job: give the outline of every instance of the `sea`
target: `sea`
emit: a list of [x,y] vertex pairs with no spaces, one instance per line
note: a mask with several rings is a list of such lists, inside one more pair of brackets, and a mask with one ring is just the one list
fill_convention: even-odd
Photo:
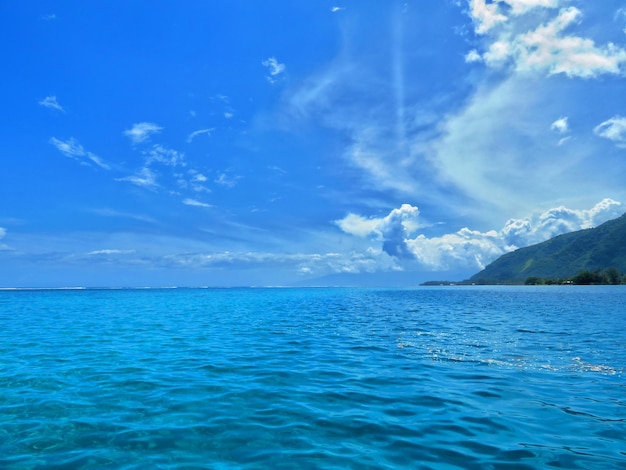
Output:
[[405,289],[312,288],[0,290],[0,469],[599,469],[626,469],[626,286],[448,286]]

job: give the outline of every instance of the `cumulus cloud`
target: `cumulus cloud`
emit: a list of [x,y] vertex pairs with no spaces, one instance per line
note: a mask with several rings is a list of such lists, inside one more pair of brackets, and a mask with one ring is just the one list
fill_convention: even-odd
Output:
[[487,3],[486,0],[470,0],[470,12],[476,26],[476,33],[480,34],[484,34],[498,24],[507,20],[507,18],[504,14],[500,13],[498,3]]
[[90,165],[90,162],[95,164],[102,169],[110,170],[110,166],[106,162],[96,155],[85,150],[81,144],[76,139],[72,138],[65,141],[52,137],[49,142],[59,150],[63,154],[67,157],[74,159],[85,165]]
[[138,144],[150,139],[150,136],[156,133],[160,133],[163,128],[154,123],[147,122],[135,123],[131,128],[124,131],[124,135],[130,138],[133,144]]
[[562,2],[562,0],[504,0],[504,2],[510,5],[512,9],[512,14],[517,15],[523,14],[527,12],[532,9],[539,7],[548,8],[555,8],[559,6]]
[[[522,15],[536,8],[557,8],[562,2],[562,0],[498,0],[487,2],[487,0],[470,0],[470,14],[475,24],[475,30],[477,34],[484,34],[496,26],[500,24],[508,21],[510,17]],[[500,7],[502,5],[508,6],[509,17],[504,13],[505,9]]]
[[359,236],[375,235],[382,244],[382,250],[391,257],[401,261],[416,261],[424,267],[436,271],[452,269],[481,269],[501,255],[507,252],[544,241],[560,234],[593,227],[622,214],[623,206],[619,202],[606,198],[588,210],[576,210],[563,207],[557,207],[525,219],[509,219],[501,229],[482,232],[470,229],[466,227],[456,232],[430,237],[420,234],[411,239],[410,232],[419,229],[418,208],[405,204],[399,209],[394,209],[387,217],[366,219],[353,213],[336,223],[344,232]]
[[272,84],[276,82],[281,74],[283,74],[286,68],[285,64],[279,63],[275,57],[271,57],[263,61],[262,60],[262,65],[268,68],[269,74],[265,78]]
[[619,147],[626,147],[626,118],[617,115],[603,122],[594,128],[594,133],[599,136],[615,142]]
[[409,204],[402,204],[400,208],[392,210],[387,216],[380,218],[366,218],[353,213],[348,214],[346,217],[335,222],[344,232],[354,235],[362,237],[373,235],[381,237],[394,226],[400,226],[403,232],[408,233],[414,232],[419,226],[418,220],[419,210],[418,208]]
[[46,97],[42,100],[37,103],[40,105],[49,108],[59,110],[57,111],[65,112],[64,108],[60,105],[56,97],[56,96],[51,95],[53,96],[48,96]]
[[344,232],[363,237],[368,236],[372,236],[383,241],[382,250],[391,256],[403,258],[409,254],[407,251],[405,241],[407,237],[419,228],[418,218],[419,212],[418,208],[409,204],[403,204],[400,208],[392,210],[387,216],[380,218],[365,218],[356,214],[351,213],[342,219],[335,222]]
[[[604,74],[620,74],[626,62],[626,51],[612,43],[600,46],[591,39],[564,32],[581,21],[582,11],[572,6],[560,9],[557,15],[547,22],[543,22],[533,29],[528,29],[528,19],[520,16],[537,7],[555,9],[565,2],[554,0],[511,0],[488,3],[483,0],[471,0],[471,15],[474,21],[476,34],[488,35],[486,52],[482,56],[477,52],[468,54],[467,58],[475,62],[480,56],[488,66],[498,68],[509,67],[519,72],[541,71],[550,74],[564,74],[570,77],[592,78]],[[501,13],[500,4],[507,4],[510,8],[510,17]],[[506,27],[495,28],[498,24],[506,22]],[[544,16],[539,14],[535,21],[540,21]]]

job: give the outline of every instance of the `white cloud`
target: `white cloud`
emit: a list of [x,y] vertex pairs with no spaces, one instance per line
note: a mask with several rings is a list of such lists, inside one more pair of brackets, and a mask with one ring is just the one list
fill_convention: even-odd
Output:
[[40,105],[49,108],[59,110],[57,111],[65,112],[64,108],[58,103],[56,96],[47,96],[42,100],[37,103]]
[[476,49],[472,49],[467,53],[465,57],[465,61],[469,63],[478,62],[482,62],[483,58]]
[[180,187],[186,188],[190,188],[196,192],[205,192],[209,193],[212,191],[204,185],[209,179],[203,174],[193,169],[189,169],[186,175],[182,174],[177,175],[178,179],[178,183]]
[[141,122],[133,125],[131,129],[124,130],[124,135],[130,138],[133,144],[138,144],[150,139],[151,134],[160,133],[163,128],[154,123],[146,122]]
[[92,152],[87,152],[87,158],[98,166],[104,169],[109,170],[110,166],[99,157],[97,155],[90,153]]
[[498,11],[498,3],[487,3],[486,0],[470,0],[470,13],[476,25],[476,32],[479,34],[484,34],[494,27],[494,26],[507,20],[507,17]]
[[[487,224],[521,212],[528,207],[573,197],[581,201],[578,183],[586,178],[603,179],[597,165],[591,163],[594,150],[588,141],[568,146],[567,153],[555,148],[568,142],[568,132],[559,135],[549,132],[552,122],[564,112],[571,116],[566,124],[582,121],[576,110],[579,100],[574,95],[586,82],[573,80],[570,87],[564,87],[561,81],[573,76],[592,78],[605,72],[601,67],[584,64],[582,51],[576,49],[586,37],[577,27],[577,10],[563,9],[567,1],[528,0],[515,2],[471,1],[476,15],[489,21],[489,15],[504,16],[477,39],[465,57],[465,61],[486,61],[490,67],[501,66],[504,73],[484,75],[484,80],[471,80],[474,87],[469,94],[426,96],[403,84],[401,72],[393,76],[394,70],[404,70],[406,76],[415,76],[410,57],[401,50],[394,50],[383,64],[348,45],[329,65],[291,89],[285,101],[289,107],[283,122],[296,128],[298,119],[305,119],[342,133],[346,142],[342,156],[347,164],[359,170],[359,184],[375,190],[392,191],[410,201],[425,196],[441,200],[445,211],[475,215]],[[547,43],[533,42],[530,34],[544,27],[556,38],[554,51]],[[587,201],[602,199],[606,186],[591,184]],[[606,48],[589,40],[593,46],[590,51],[599,56]],[[545,77],[551,73],[562,73],[559,77]],[[382,69],[389,70],[389,75],[381,76]]]
[[207,136],[211,136],[211,134],[214,130],[214,128],[206,128],[208,129],[203,129],[197,130],[189,134],[187,138],[187,143],[191,143],[195,137],[200,136],[198,135],[206,134]]
[[101,250],[97,250],[86,253],[89,256],[105,256],[116,255],[131,254],[135,252],[135,250],[131,250],[109,249],[103,249]]
[[539,215],[524,219],[510,219],[500,231],[501,236],[508,246],[517,248],[541,242],[560,234],[594,227],[606,221],[620,216],[623,212],[622,204],[609,198],[605,198],[589,210],[575,210],[561,206],[547,210]]
[[504,253],[504,251],[497,242],[497,233],[492,231],[483,233],[464,228],[455,233],[431,238],[420,235],[414,239],[406,240],[407,251],[412,254],[420,264],[434,271],[440,271],[452,269],[482,269],[492,260]]
[[189,198],[185,198],[182,202],[186,205],[198,207],[210,208],[213,207],[212,205],[198,201],[194,199]]
[[345,8],[337,6],[333,6],[332,8],[331,6],[331,12],[335,13],[340,11],[345,10]]
[[[561,0],[497,0],[488,2],[485,0],[470,0],[470,14],[475,24],[475,30],[477,34],[484,34],[499,25],[508,21],[511,17],[523,15],[536,8],[557,8],[564,2]],[[511,15],[507,17],[499,6],[503,4],[509,7],[508,13]]]
[[286,66],[283,64],[278,62],[278,61],[274,56],[262,61],[262,65],[268,68],[270,74],[266,78],[271,84],[275,83],[280,75],[285,72]]
[[[0,240],[4,238],[6,234],[6,229],[2,227],[0,227]],[[2,243],[0,243],[0,250],[4,251],[5,250],[10,250],[9,246],[6,245]]]
[[[342,60],[308,80],[289,97],[289,126],[297,119],[313,119],[318,123],[345,133],[347,142],[343,156],[348,163],[363,171],[368,184],[380,189],[389,189],[414,195],[419,186],[414,178],[415,164],[419,158],[417,145],[412,146],[412,140],[416,135],[416,130],[404,110],[403,100],[394,100],[395,84],[390,85],[385,96],[381,96],[379,71],[360,64]],[[416,125],[422,132],[424,127],[415,119]]]
[[399,209],[393,209],[387,216],[380,218],[367,218],[351,213],[342,219],[335,222],[344,232],[363,237],[373,235],[379,237],[383,237],[385,233],[394,232],[399,228],[402,233],[409,234],[413,232],[419,228],[418,218],[419,212],[418,208],[409,204],[403,204]]
[[273,268],[282,266],[295,269],[298,273],[305,276],[320,275],[331,273],[356,273],[400,270],[401,268],[388,256],[380,250],[369,249],[362,252],[340,253],[331,252],[327,253],[303,253],[287,254],[260,252],[235,252],[176,254],[164,257],[162,264],[178,267],[191,268],[201,268],[226,266],[231,267],[263,267],[263,269]]
[[373,218],[366,218],[350,212],[346,217],[335,222],[345,233],[361,237],[365,237],[375,233],[380,235],[378,227],[381,223],[381,219]]
[[626,146],[626,118],[617,115],[603,122],[594,128],[594,133],[599,136],[611,140],[621,147]]
[[52,137],[49,142],[57,148],[63,154],[68,157],[76,160],[85,165],[89,165],[89,162],[94,163],[101,168],[109,170],[110,166],[98,156],[85,150],[82,146],[76,139],[72,138],[65,141]]
[[206,176],[198,172],[191,170],[190,173],[192,173],[192,179],[191,179],[193,182],[202,183],[206,182],[208,179]]
[[532,9],[539,7],[548,8],[556,8],[562,3],[562,0],[504,0],[505,3],[509,4],[512,8],[512,15],[520,15],[525,13]]
[[66,156],[71,157],[78,157],[86,155],[86,153],[84,149],[76,139],[72,138],[68,139],[67,141],[63,141],[54,137],[50,138],[50,143],[55,146],[58,150]]
[[226,172],[225,172],[218,174],[218,176],[214,181],[215,183],[220,185],[223,186],[231,188],[235,186],[240,178],[239,176],[234,176],[230,175]]
[[[517,72],[528,72],[537,71],[546,72],[550,75],[563,74],[572,77],[593,78],[603,74],[620,74],[626,62],[626,51],[612,43],[601,46],[596,45],[592,39],[565,33],[565,30],[580,22],[583,13],[575,7],[562,8],[551,21],[541,24],[534,29],[528,29],[528,19],[518,24],[514,22],[504,29],[498,29],[482,57],[487,65],[498,68],[510,66]],[[513,8],[512,13],[524,13],[534,6],[556,7],[559,2],[549,2],[529,1],[519,2],[507,1]],[[476,33],[485,34],[491,28],[486,28],[479,16]],[[487,6],[489,11],[497,11],[497,3],[485,4],[483,0],[477,0],[473,3]],[[544,17],[538,16],[537,21]],[[477,58],[473,54],[474,62]]]
[[455,269],[483,269],[486,265],[505,253],[521,247],[539,243],[560,234],[593,227],[621,215],[623,211],[623,205],[607,197],[589,210],[573,210],[561,206],[525,219],[509,219],[501,229],[484,232],[463,228],[457,232],[431,237],[420,234],[414,238],[409,238],[409,233],[419,228],[418,208],[405,204],[399,209],[395,209],[385,218],[365,218],[352,213],[336,223],[344,232],[359,236],[375,234],[382,243],[382,250],[397,260],[405,262],[417,261],[423,267],[436,271]]
[[382,250],[391,256],[405,257],[406,253],[406,248],[405,243],[406,238],[419,228],[418,218],[419,212],[418,208],[409,204],[403,204],[400,208],[394,209],[386,216],[382,218],[365,218],[355,214],[351,213],[342,219],[335,222],[344,232],[362,237],[373,235],[378,239],[383,241]]
[[139,172],[134,175],[117,179],[117,181],[123,181],[128,182],[141,187],[152,189],[158,187],[156,180],[156,174],[150,169],[144,166]]
[[175,167],[178,166],[186,166],[184,154],[172,149],[166,148],[159,144],[155,144],[151,149],[143,152],[146,157],[146,165],[150,165],[154,163],[159,163],[163,165]]
[[567,133],[569,130],[568,119],[567,117],[562,117],[554,121],[551,125],[551,129],[556,132],[562,134]]
[[153,224],[157,223],[156,219],[148,216],[137,214],[122,212],[115,210],[107,208],[103,208],[101,209],[94,209],[93,212],[101,216],[106,217],[110,217],[127,218]]

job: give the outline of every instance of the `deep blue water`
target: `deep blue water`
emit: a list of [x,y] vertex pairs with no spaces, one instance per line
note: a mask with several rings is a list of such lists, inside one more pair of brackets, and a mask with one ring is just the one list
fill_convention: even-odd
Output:
[[0,469],[120,468],[211,469],[250,468],[370,469],[401,468],[430,469],[516,469],[535,468],[626,469],[626,287],[454,287],[401,290],[349,289],[234,289],[1,291],[0,301]]

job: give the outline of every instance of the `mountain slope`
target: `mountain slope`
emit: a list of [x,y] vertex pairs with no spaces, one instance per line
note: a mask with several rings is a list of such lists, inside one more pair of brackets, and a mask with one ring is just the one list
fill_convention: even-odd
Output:
[[477,283],[509,282],[516,283],[522,282],[527,278],[533,276],[550,279],[569,278],[584,270],[591,271],[613,267],[622,272],[626,272],[626,214],[594,228],[560,235],[542,243],[519,249],[501,256],[480,272],[471,277],[469,281]]

